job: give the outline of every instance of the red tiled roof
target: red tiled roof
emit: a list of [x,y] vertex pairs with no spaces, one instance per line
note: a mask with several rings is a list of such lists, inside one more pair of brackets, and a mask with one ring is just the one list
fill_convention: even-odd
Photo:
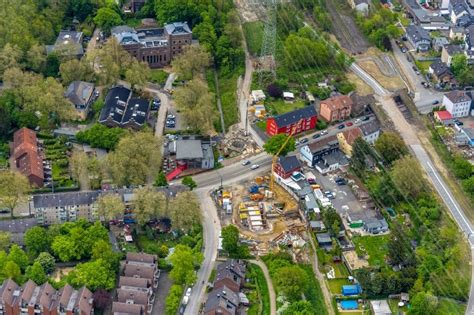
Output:
[[358,137],[362,137],[362,133],[360,129],[358,128],[353,128],[343,132],[344,137],[346,141],[351,146]]
[[353,101],[349,96],[345,95],[338,95],[340,96],[335,96],[320,102],[325,104],[332,110],[330,111],[339,110],[345,107],[352,107],[353,103]]
[[452,113],[450,113],[446,110],[442,111],[439,111],[435,112],[439,119],[442,120],[449,120],[453,118],[451,114]]
[[14,157],[17,169],[24,175],[28,177],[32,176],[36,176],[37,178],[44,179],[43,163],[42,158],[39,154],[37,144],[37,140],[35,132],[31,130],[26,128],[22,128],[14,133],[13,150],[13,157]]

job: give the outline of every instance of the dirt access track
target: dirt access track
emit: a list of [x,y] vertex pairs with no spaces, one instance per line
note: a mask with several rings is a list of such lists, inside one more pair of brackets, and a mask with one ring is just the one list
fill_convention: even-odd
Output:
[[370,45],[355,23],[354,19],[351,15],[351,9],[345,0],[325,0],[326,7],[332,19],[332,33],[335,34],[342,47],[351,54],[354,55],[365,53],[370,46]]

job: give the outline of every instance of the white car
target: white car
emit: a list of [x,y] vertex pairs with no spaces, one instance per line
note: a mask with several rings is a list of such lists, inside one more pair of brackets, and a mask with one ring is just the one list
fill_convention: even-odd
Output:
[[354,124],[356,124],[360,122],[361,120],[360,119],[356,119],[354,122]]
[[325,135],[329,133],[328,132],[327,130],[323,130],[321,133],[321,135]]
[[257,164],[255,164],[251,166],[251,170],[255,170],[259,168],[260,166]]
[[176,116],[172,114],[168,114],[167,119],[175,119],[176,117]]
[[192,289],[190,286],[186,291],[185,296],[189,297],[191,294]]
[[243,162],[242,160],[242,165],[245,166],[250,164],[251,163],[250,160],[244,160]]

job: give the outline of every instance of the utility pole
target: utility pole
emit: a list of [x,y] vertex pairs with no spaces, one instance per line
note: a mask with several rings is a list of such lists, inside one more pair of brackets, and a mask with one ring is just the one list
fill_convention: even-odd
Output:
[[267,8],[264,8],[266,18],[264,27],[264,31],[262,45],[259,61],[259,84],[261,88],[262,86],[263,80],[265,73],[269,73],[274,80],[276,76],[275,54],[276,48],[276,28],[277,0],[261,0],[261,6]]

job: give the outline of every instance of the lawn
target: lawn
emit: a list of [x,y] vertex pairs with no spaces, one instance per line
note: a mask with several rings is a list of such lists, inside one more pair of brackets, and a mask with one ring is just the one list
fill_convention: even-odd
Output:
[[331,265],[334,269],[336,278],[347,278],[350,274],[347,268],[344,263],[331,263]]
[[263,24],[259,20],[255,22],[248,22],[243,24],[243,29],[249,53],[254,56],[258,56],[260,54],[263,37]]
[[258,121],[256,124],[256,125],[260,130],[265,131],[266,131],[266,120],[262,120],[264,121]]
[[340,279],[329,279],[328,282],[329,288],[332,294],[341,294],[343,285],[347,285],[352,284],[347,280],[349,279],[342,278]]
[[269,100],[265,102],[265,104],[267,108],[270,113],[276,115],[280,115],[298,109],[302,108],[306,106],[306,103],[302,100],[297,100],[292,103],[285,102],[284,100],[279,99],[277,100]]
[[386,266],[385,257],[388,251],[387,243],[388,245],[389,236],[384,235],[382,236],[368,236],[354,237],[353,241],[356,246],[356,250],[359,255],[363,253],[369,254],[368,261],[370,266]]
[[431,66],[432,61],[419,61],[415,60],[415,63],[417,67],[420,71],[421,73],[426,74],[428,71],[430,64]]
[[161,85],[164,85],[169,75],[168,73],[161,69],[151,69],[151,79],[150,77],[151,82]]
[[[251,278],[255,281],[255,291],[252,291],[248,298],[252,298],[252,302],[248,312],[249,315],[270,315],[270,299],[269,295],[268,286],[263,272],[260,267],[254,264],[249,264],[249,274]],[[252,294],[254,292],[257,294]]]

